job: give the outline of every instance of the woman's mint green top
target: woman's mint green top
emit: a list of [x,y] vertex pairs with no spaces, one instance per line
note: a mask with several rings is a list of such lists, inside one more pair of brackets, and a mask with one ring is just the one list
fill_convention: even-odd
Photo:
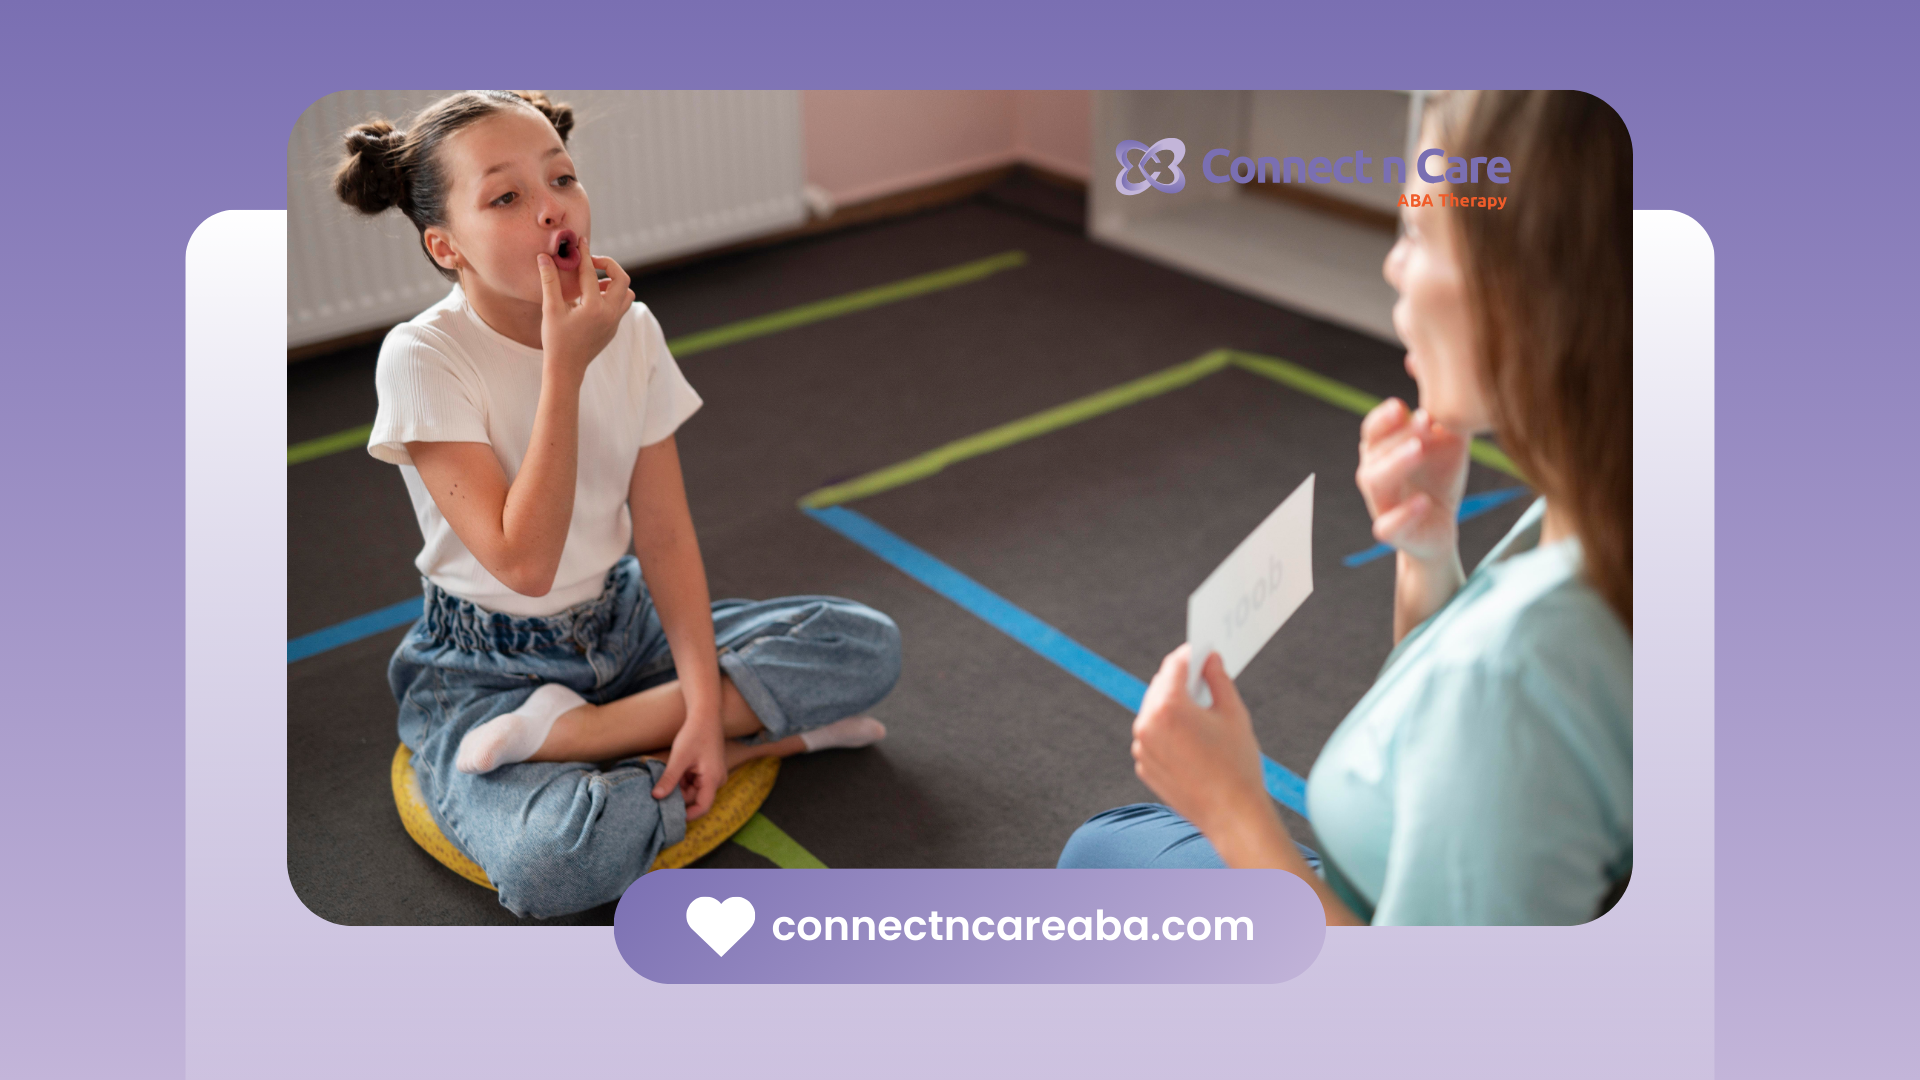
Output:
[[1572,924],[1591,920],[1610,889],[1632,867],[1632,663],[1630,635],[1601,597],[1581,578],[1578,540],[1538,546],[1546,500],[1537,500],[1444,607],[1406,636],[1390,654],[1376,682],[1332,735],[1311,771],[1306,795],[1313,827],[1330,868],[1327,877],[1359,913],[1376,924]]

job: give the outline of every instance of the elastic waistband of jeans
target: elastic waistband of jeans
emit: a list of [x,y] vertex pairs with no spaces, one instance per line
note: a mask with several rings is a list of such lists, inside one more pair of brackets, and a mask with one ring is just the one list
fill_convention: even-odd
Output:
[[464,650],[479,652],[520,652],[561,645],[574,646],[583,651],[595,645],[616,619],[625,575],[638,568],[629,555],[609,569],[600,596],[549,616],[519,616],[485,610],[472,602],[452,594],[423,578],[425,630],[433,640],[442,641]]

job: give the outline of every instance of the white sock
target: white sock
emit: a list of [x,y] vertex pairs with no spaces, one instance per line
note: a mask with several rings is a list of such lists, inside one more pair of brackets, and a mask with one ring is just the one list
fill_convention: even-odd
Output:
[[557,718],[587,703],[577,694],[562,684],[544,684],[538,688],[518,710],[494,718],[473,728],[463,738],[456,754],[456,768],[463,773],[482,774],[501,766],[525,761],[540,749]]
[[870,745],[883,739],[886,734],[886,727],[875,718],[863,715],[844,719],[804,732],[800,736],[807,752],[838,748],[858,748]]

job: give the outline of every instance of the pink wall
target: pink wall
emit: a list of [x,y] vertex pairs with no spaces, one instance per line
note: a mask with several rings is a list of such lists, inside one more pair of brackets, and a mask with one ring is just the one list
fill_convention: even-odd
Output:
[[1014,162],[1026,162],[1082,179],[1087,176],[1091,121],[1089,92],[1077,91],[950,90],[864,91],[807,91],[802,94],[807,180],[827,190],[840,204],[850,204]]
[[1091,92],[1083,90],[1024,90],[1015,92],[1017,150],[1024,161],[1084,181],[1088,179],[1091,147]]

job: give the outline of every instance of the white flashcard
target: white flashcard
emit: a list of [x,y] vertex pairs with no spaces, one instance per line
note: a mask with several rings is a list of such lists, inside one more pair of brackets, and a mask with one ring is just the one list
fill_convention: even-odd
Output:
[[1223,562],[1188,599],[1188,642],[1190,646],[1189,694],[1204,707],[1213,702],[1200,673],[1209,653],[1220,653],[1229,677],[1237,676],[1312,592],[1311,539],[1315,477],[1311,474]]

